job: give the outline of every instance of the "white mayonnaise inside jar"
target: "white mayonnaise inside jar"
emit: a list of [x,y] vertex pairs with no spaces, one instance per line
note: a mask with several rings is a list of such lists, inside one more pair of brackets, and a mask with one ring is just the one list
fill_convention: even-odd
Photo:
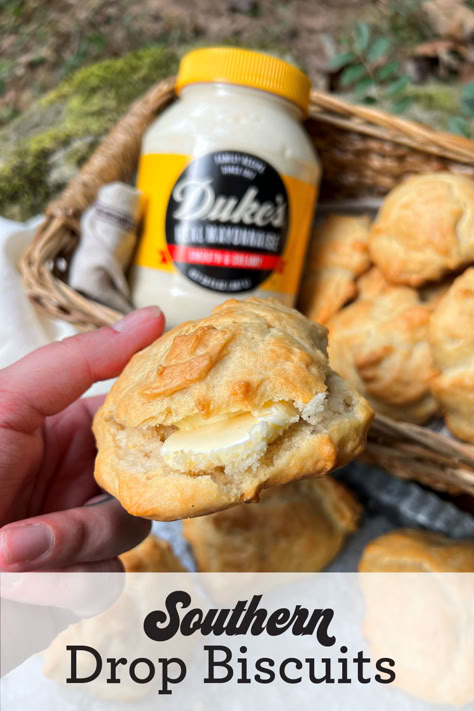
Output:
[[294,303],[307,244],[320,176],[320,165],[311,142],[302,125],[309,99],[310,81],[301,71],[281,60],[262,54],[233,48],[211,48],[192,52],[183,58],[177,80],[179,99],[158,116],[144,136],[138,175],[138,187],[144,193],[145,211],[143,231],[131,270],[132,299],[137,307],[158,303],[164,311],[169,329],[184,320],[204,317],[216,305],[231,297],[242,298],[252,295],[276,298],[289,306]]

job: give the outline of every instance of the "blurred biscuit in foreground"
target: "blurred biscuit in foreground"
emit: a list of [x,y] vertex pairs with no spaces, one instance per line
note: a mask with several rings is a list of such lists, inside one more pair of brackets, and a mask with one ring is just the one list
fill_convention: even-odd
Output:
[[359,580],[365,600],[365,614],[362,631],[368,642],[372,658],[388,657],[394,660],[396,677],[393,685],[429,703],[462,706],[474,701],[474,677],[472,670],[474,655],[473,616],[474,576],[464,574],[474,571],[474,540],[455,541],[431,532],[408,529],[390,532],[370,542],[364,551],[359,567],[360,573]]
[[359,566],[359,572],[474,572],[474,541],[467,540],[459,541],[450,539],[440,534],[420,530],[400,529],[386,534],[371,541],[364,550]]
[[[45,676],[63,685],[71,674],[71,660],[66,645],[93,647],[104,659],[104,672],[86,684],[80,684],[79,688],[97,697],[116,702],[136,702],[150,692],[149,685],[135,683],[126,675],[118,674],[121,684],[107,683],[107,677],[105,661],[108,656],[129,658],[131,648],[136,656],[152,658],[156,651],[156,643],[140,632],[147,613],[158,605],[166,590],[164,579],[151,575],[141,575],[141,573],[178,573],[186,571],[172,551],[169,542],[150,534],[139,545],[120,556],[128,575],[124,576],[124,590],[113,605],[96,616],[83,619],[63,630],[43,653],[43,672]],[[81,679],[93,675],[96,668],[96,662],[93,655],[84,651],[78,651],[76,675]],[[189,657],[191,642],[177,635],[167,650],[177,656]],[[97,573],[103,576],[103,583],[107,585],[108,575]],[[87,584],[87,579],[83,579],[82,584]],[[67,685],[69,691],[74,687]]]
[[144,539],[139,545],[119,556],[124,565],[126,572],[185,572],[186,570],[174,553],[169,542],[152,534]]

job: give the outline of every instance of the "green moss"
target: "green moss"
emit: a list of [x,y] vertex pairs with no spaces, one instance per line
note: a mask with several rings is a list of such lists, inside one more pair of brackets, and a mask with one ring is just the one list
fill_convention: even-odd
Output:
[[425,109],[439,111],[449,114],[456,114],[460,112],[460,101],[461,91],[459,86],[449,86],[445,84],[431,83],[420,86],[412,86],[407,92],[415,97],[418,104]]
[[[87,159],[102,137],[127,110],[130,104],[156,82],[177,70],[177,58],[175,54],[161,47],[153,47],[129,53],[122,58],[109,60],[81,69],[36,103],[26,112],[0,132],[0,214],[20,219],[24,219],[43,210],[45,206],[63,187],[74,171]],[[65,160],[68,169],[58,170],[58,164]]]
[[96,99],[98,93],[104,96],[115,104],[129,104],[137,95],[137,90],[142,91],[150,86],[150,82],[157,81],[177,69],[177,61],[175,55],[162,47],[153,47],[136,51],[117,59],[111,59],[89,66],[78,71],[54,90],[39,101],[41,105],[48,105],[64,98],[74,97],[77,103],[82,104],[86,101],[91,101],[97,104]]

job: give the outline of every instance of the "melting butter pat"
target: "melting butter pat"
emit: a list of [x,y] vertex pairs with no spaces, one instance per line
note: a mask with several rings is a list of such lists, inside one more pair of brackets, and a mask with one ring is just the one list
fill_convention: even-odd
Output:
[[161,455],[170,466],[183,472],[194,472],[222,466],[230,473],[236,470],[243,470],[257,466],[269,443],[273,442],[282,432],[299,419],[299,413],[291,403],[279,402],[268,405],[253,413],[243,412],[204,419],[198,415],[183,419],[178,425],[178,429],[165,440],[161,449]]

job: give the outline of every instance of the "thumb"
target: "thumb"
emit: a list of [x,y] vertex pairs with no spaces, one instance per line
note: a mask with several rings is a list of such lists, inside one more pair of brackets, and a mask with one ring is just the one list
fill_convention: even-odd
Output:
[[38,349],[7,368],[0,370],[0,426],[27,433],[32,432],[41,425],[44,418],[62,410],[83,394],[93,383],[118,376],[133,354],[151,343],[160,336],[164,328],[164,317],[159,307],[151,306],[133,312],[112,326],[74,336]]

